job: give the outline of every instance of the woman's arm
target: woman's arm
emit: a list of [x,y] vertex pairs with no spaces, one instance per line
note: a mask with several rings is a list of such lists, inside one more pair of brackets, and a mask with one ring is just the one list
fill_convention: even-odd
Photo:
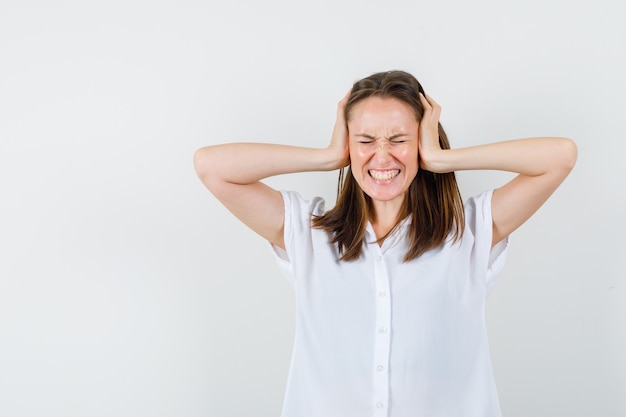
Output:
[[264,184],[259,180],[276,175],[312,171],[327,171],[344,167],[348,162],[347,132],[343,118],[346,97],[340,101],[337,112],[337,120],[330,145],[323,149],[306,148],[282,145],[250,143],[238,143],[210,146],[199,149],[194,155],[194,166],[197,174],[203,183],[233,214],[254,231],[272,243],[284,249],[283,227],[284,223],[284,210],[282,198],[279,192]]
[[577,157],[577,149],[574,142],[565,138],[536,138],[522,139],[458,149],[442,150],[434,139],[437,135],[437,124],[441,110],[438,104],[429,97],[421,99],[426,111],[420,129],[420,148],[421,168],[440,173],[461,170],[499,170],[519,173],[516,177],[508,183],[494,191],[492,201],[493,235],[492,245],[497,243],[515,230],[536,212],[565,179],[573,167]]

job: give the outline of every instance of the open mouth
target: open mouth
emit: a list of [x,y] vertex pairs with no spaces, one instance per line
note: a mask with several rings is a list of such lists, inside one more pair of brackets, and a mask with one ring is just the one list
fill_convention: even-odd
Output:
[[375,180],[378,181],[382,181],[384,182],[389,181],[398,175],[399,175],[400,171],[399,169],[393,169],[389,170],[368,170],[369,175]]

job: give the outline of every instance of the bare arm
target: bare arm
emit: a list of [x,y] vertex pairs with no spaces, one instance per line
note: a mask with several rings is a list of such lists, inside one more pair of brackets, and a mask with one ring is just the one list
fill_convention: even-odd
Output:
[[546,137],[515,140],[459,149],[442,150],[434,140],[440,108],[431,97],[421,99],[425,106],[425,113],[420,132],[420,147],[421,167],[434,172],[448,172],[460,170],[499,170],[519,173],[514,179],[494,191],[492,202],[493,232],[492,244],[497,243],[515,230],[531,217],[561,184],[574,166],[577,156],[577,147],[571,139]]
[[262,179],[277,175],[301,172],[335,170],[348,164],[347,133],[343,119],[343,110],[346,97],[339,103],[337,120],[330,145],[323,149],[306,148],[283,145],[251,143],[238,143],[210,146],[199,149],[194,155],[194,166],[197,174],[203,183],[233,214],[254,231],[272,243],[285,249],[283,233],[284,221],[284,208],[282,198],[279,192],[262,183]]

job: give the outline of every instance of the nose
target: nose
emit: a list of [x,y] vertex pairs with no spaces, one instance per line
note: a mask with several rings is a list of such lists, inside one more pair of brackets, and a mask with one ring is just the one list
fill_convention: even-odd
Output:
[[387,140],[385,139],[379,139],[377,140],[376,141],[376,151],[378,151],[383,152],[385,149],[389,144]]
[[376,158],[383,159],[387,159],[388,157],[388,146],[389,144],[385,141],[378,141],[377,144],[375,151]]

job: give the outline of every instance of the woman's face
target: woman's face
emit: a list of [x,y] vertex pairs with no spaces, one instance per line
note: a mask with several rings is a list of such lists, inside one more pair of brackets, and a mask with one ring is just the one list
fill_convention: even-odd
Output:
[[350,159],[353,176],[363,191],[375,202],[385,202],[397,204],[398,210],[404,200],[407,191],[418,171],[418,124],[413,109],[406,103],[394,98],[384,98],[373,96],[359,102],[352,108],[348,122]]

